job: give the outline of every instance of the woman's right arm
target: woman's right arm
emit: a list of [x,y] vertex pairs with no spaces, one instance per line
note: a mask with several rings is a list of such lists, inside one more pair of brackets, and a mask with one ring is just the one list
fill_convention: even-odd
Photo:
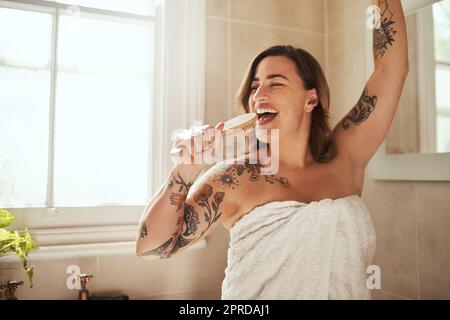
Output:
[[203,175],[199,176],[207,167],[203,165],[187,164],[180,164],[175,166],[166,180],[147,206],[140,221],[139,230],[136,241],[136,255],[150,260],[169,257],[184,250],[195,242],[205,237],[228,217],[234,214],[237,208],[236,204],[235,191],[220,182],[220,177],[227,173],[227,166],[219,163],[206,171]]

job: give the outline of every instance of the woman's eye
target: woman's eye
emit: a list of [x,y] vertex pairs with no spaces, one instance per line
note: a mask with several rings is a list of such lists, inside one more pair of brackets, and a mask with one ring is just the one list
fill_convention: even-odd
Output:
[[[283,86],[283,84],[277,83],[273,83],[269,85],[272,87]],[[250,92],[252,92],[258,89],[258,87],[251,87],[250,90]]]

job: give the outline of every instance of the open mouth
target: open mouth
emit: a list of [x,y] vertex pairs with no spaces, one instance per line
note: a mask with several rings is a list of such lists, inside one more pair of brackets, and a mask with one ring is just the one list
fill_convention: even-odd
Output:
[[260,125],[263,125],[268,123],[274,119],[278,115],[277,113],[266,112],[258,114],[258,119],[257,123]]

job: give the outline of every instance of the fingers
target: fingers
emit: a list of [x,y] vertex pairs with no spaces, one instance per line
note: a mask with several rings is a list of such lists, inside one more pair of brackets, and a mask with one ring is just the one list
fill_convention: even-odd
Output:
[[224,131],[223,130],[225,123],[223,122],[219,122],[215,127],[215,129],[219,129],[220,131]]
[[189,150],[194,151],[194,153],[201,152],[210,148],[213,146],[216,139],[216,135],[219,135],[218,129],[221,133],[224,127],[224,122],[219,122],[215,127],[211,125],[193,126],[187,130],[184,130],[180,135],[175,138],[175,147],[188,147]]

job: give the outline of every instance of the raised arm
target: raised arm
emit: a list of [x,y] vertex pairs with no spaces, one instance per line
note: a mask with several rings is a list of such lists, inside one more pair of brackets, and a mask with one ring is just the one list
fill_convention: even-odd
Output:
[[405,19],[400,0],[372,0],[372,5],[379,7],[380,19],[378,25],[373,30],[373,54],[375,65],[375,69],[365,86],[362,94],[355,106],[350,111],[338,124],[333,132],[339,149],[345,151],[355,166],[364,168],[370,160],[384,140],[392,124],[396,112],[407,74],[409,70],[407,34]]

